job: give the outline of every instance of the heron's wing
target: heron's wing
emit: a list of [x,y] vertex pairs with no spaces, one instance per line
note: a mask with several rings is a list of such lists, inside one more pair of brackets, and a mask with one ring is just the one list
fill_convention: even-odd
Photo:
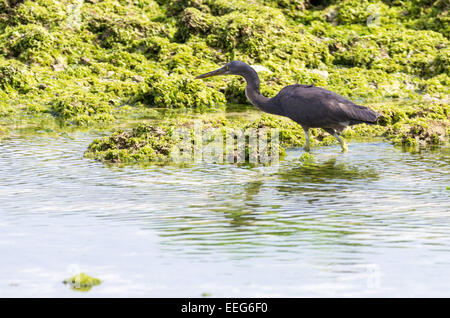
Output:
[[376,112],[364,106],[354,104],[350,105],[346,104],[339,104],[340,113],[345,114],[345,118],[349,118],[350,124],[365,123],[373,124],[377,122],[377,118],[381,115]]
[[300,85],[292,85],[284,88],[275,98],[287,116],[300,123],[310,127],[325,127],[331,124],[347,123],[351,125],[359,123],[376,123],[379,114],[369,108],[355,104],[346,98],[335,93],[319,87]]

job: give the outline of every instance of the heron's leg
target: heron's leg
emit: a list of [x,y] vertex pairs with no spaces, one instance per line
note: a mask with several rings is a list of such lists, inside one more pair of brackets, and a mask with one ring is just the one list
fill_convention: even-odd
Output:
[[302,127],[304,131],[305,135],[305,145],[304,149],[309,152],[310,150],[310,142],[309,129],[304,127]]
[[347,144],[343,138],[342,138],[335,132],[333,135],[339,142],[342,148],[342,152],[346,152],[348,151],[348,147]]
[[348,151],[348,147],[344,139],[338,135],[338,133],[333,129],[329,128],[324,130],[333,136],[334,136],[336,140],[340,143],[342,150],[342,152],[346,152]]

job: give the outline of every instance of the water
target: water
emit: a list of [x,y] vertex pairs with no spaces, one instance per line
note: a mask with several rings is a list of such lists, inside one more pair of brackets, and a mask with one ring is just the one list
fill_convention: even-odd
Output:
[[[83,158],[83,152],[95,135],[79,132],[68,139],[39,136],[8,138],[0,142],[0,296],[117,297],[129,296],[164,297],[199,297],[205,293],[217,297],[231,297],[402,296],[450,296],[450,149],[445,147],[433,152],[409,153],[383,142],[350,143],[350,152],[341,154],[338,145],[313,149],[315,163],[300,163],[301,149],[292,149],[280,166],[258,167],[239,167],[231,165],[200,164],[189,167],[107,167],[97,162]],[[62,284],[62,280],[78,272],[85,272],[104,281],[86,293],[74,291]]]

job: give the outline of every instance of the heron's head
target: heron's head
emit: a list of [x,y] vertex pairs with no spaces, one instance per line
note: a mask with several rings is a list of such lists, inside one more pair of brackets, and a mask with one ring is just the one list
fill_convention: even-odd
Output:
[[197,76],[196,79],[200,79],[219,75],[243,75],[245,71],[249,69],[250,67],[249,65],[243,62],[239,61],[233,61],[228,63],[224,66],[216,70]]

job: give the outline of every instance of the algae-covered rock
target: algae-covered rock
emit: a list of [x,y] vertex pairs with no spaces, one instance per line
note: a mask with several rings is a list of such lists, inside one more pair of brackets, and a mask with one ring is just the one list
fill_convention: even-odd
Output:
[[334,63],[343,65],[364,67],[370,69],[379,69],[388,73],[401,72],[423,76],[428,76],[443,73],[448,65],[444,66],[445,62],[448,58],[448,52],[441,45],[447,41],[441,34],[433,31],[391,30],[380,28],[364,36],[355,35],[350,37],[343,43],[336,45],[337,49],[335,53],[335,58]]
[[444,0],[411,0],[409,1],[398,1],[398,3],[393,2],[401,8],[403,13],[400,17],[408,27],[419,29],[427,29],[442,33],[444,35],[448,38],[450,35],[450,26],[448,13],[450,5],[448,1]]
[[[39,24],[47,26],[55,26],[58,24],[63,23],[71,12],[71,3],[74,3],[78,1],[65,1],[66,5],[62,5],[61,1],[51,0],[37,0],[31,1],[9,1],[11,7],[15,9],[10,15],[11,22],[18,24]],[[11,2],[16,2],[12,7]]]
[[184,40],[188,39],[192,34],[199,34],[206,35],[214,26],[216,22],[214,18],[210,14],[202,12],[195,8],[189,7],[182,12],[180,19],[179,28],[177,35],[178,39]]
[[304,134],[303,130],[301,126],[289,119],[277,116],[263,114],[257,120],[248,122],[244,127],[253,128],[274,128],[279,130],[280,137],[279,135],[281,145],[285,147],[299,146],[303,144],[304,140]]
[[0,57],[0,88],[6,91],[11,91],[9,90],[14,89],[22,93],[26,93],[32,88],[35,83],[35,79],[34,74],[27,65],[15,60],[5,60]]
[[[169,163],[177,160],[173,155],[173,150],[177,150],[181,141],[176,133],[177,128],[183,128],[188,137],[187,144],[183,144],[184,149],[188,149],[188,162],[194,161],[194,155],[196,127],[196,120],[186,117],[176,117],[155,125],[147,124],[141,124],[131,130],[119,130],[109,136],[94,140],[87,149],[84,156],[108,163],[120,163],[124,164]],[[370,106],[381,113],[378,125],[359,125],[350,127],[344,131],[344,138],[361,137],[382,137],[397,145],[421,146],[442,144],[448,141],[450,130],[450,106],[445,103],[405,103],[391,103],[377,104]],[[228,135],[238,135],[252,130],[256,132],[271,132],[266,138],[270,145],[274,137],[271,133],[274,132],[278,141],[274,146],[281,159],[284,155],[287,147],[302,147],[304,143],[304,132],[300,125],[287,118],[265,114],[261,114],[254,119],[249,119],[238,116],[233,118],[225,119],[217,115],[212,115],[205,119],[197,119],[200,131],[207,139],[200,139],[204,142],[218,137],[216,142],[223,143],[223,153],[217,154],[214,162],[221,163],[226,162],[227,150],[225,143]],[[311,133],[313,146],[324,146],[337,143],[334,138],[320,129],[312,129]],[[245,143],[243,152],[232,150],[233,156],[250,161],[250,145]],[[212,128],[216,129],[216,134],[210,135]]]
[[[290,123],[278,125],[274,124],[275,119],[266,117],[256,121],[248,121],[237,119],[231,121],[220,117],[193,120],[187,118],[174,120],[156,125],[141,124],[131,130],[118,130],[109,136],[94,140],[89,146],[85,153],[85,157],[108,163],[142,164],[149,163],[192,162],[198,159],[196,151],[200,151],[202,160],[218,162],[233,162],[244,163],[265,156],[272,156],[277,152],[278,156],[284,156],[284,147],[298,142],[298,127],[293,127]],[[271,130],[260,128],[273,128],[279,128],[282,132],[278,141],[272,139]],[[234,138],[243,138],[241,148],[236,148],[237,144],[229,141]],[[260,144],[258,140],[265,140],[267,145]],[[245,138],[254,138],[255,144]]]
[[446,142],[450,125],[442,122],[431,120],[421,120],[402,127],[398,127],[394,128],[395,136],[393,139],[393,144],[399,144],[411,146],[424,146],[432,144],[441,144]]
[[48,51],[53,48],[54,39],[51,33],[49,33],[47,29],[42,26],[33,24],[26,24],[13,27],[7,27],[5,31],[0,34],[0,54],[9,57],[17,58],[19,60],[26,63],[33,63],[35,62],[44,65],[50,65],[53,59],[51,55]]
[[110,102],[104,100],[97,96],[83,93],[79,94],[72,92],[73,93],[57,97],[51,101],[49,110],[52,115],[68,124],[77,125],[86,125],[95,122],[106,122],[113,121],[115,118],[113,114],[113,107]]
[[95,1],[67,0],[40,0],[34,1],[0,0],[0,115],[4,117],[52,115],[59,125],[90,126],[97,123],[113,122],[127,116],[118,116],[122,105],[139,112],[145,107],[184,109],[202,113],[224,109],[227,103],[248,104],[242,79],[235,77],[212,78],[207,81],[195,81],[194,76],[219,67],[232,59],[263,66],[269,72],[260,72],[262,94],[272,97],[283,87],[297,82],[324,87],[361,103],[369,104],[398,98],[411,100],[441,102],[448,99],[449,73],[449,44],[448,1],[436,0],[381,1],[377,0],[312,1],[298,0],[117,0]]
[[448,75],[446,77],[448,80],[450,73],[450,47],[448,46],[444,48],[441,48],[434,58],[429,68],[431,74],[442,74],[442,76]]
[[223,109],[226,101],[224,95],[215,89],[209,87],[203,82],[195,80],[191,78],[186,78],[183,76],[169,75],[162,73],[158,73],[148,78],[147,81],[148,88],[141,95],[136,98],[141,101],[150,106],[166,108],[183,108],[192,109],[199,112],[203,112],[206,110],[218,110]]
[[336,18],[338,23],[343,24],[362,24],[370,26],[374,24],[382,23],[376,20],[386,15],[389,7],[381,1],[365,0],[345,0],[343,1],[337,1],[335,11],[336,9]]
[[107,49],[119,46],[130,46],[136,40],[149,36],[157,34],[165,34],[170,28],[166,25],[151,20],[152,16],[157,16],[160,12],[158,5],[153,1],[141,1],[137,6],[130,3],[123,3],[116,1],[110,1],[108,0],[85,5],[82,12],[82,16],[85,20],[88,30],[97,35],[98,44]]
[[175,142],[172,137],[173,127],[164,126],[160,127],[153,126],[146,124],[142,124],[129,131],[125,131],[119,130],[115,132],[110,136],[94,140],[89,146],[85,154],[86,158],[92,158],[101,161],[113,163],[129,163],[167,161],[169,157],[171,149]]
[[73,290],[80,291],[88,291],[94,286],[100,285],[101,284],[101,280],[97,278],[92,277],[84,273],[80,273],[64,280],[63,283],[70,286]]
[[203,37],[208,45],[216,49],[228,52],[232,55],[243,54],[250,57],[256,61],[266,61],[272,59],[282,60],[302,59],[306,65],[317,66],[328,62],[331,58],[326,45],[314,37],[291,25],[280,9],[255,3],[249,3],[239,0],[231,1],[203,1],[203,5],[208,6],[208,10],[193,8],[185,8],[178,16],[179,31],[178,35],[181,40],[185,40],[194,35],[199,35]]
[[379,123],[386,128],[384,133],[393,143],[398,145],[421,146],[433,144],[437,145],[447,142],[450,134],[450,106],[445,103],[421,103],[417,104],[396,105],[398,107],[392,107],[392,105],[384,105],[378,108],[383,115]]

